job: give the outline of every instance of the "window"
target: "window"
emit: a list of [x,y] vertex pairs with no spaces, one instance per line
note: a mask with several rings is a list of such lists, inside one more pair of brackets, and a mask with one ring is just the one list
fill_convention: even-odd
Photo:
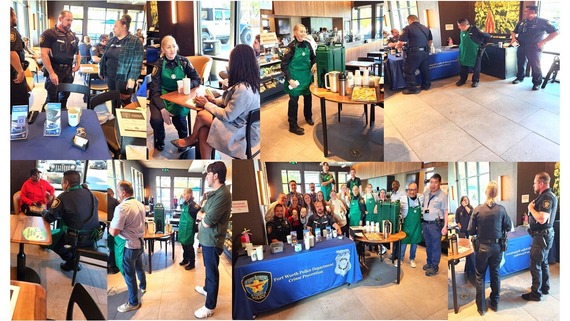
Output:
[[85,161],[75,160],[49,160],[45,161],[37,161],[37,167],[42,173],[41,178],[45,180],[53,186],[56,191],[56,196],[63,192],[62,187],[63,173],[69,170],[74,170],[79,172],[81,176],[80,180],[82,183],[84,178],[85,172]]
[[252,46],[255,36],[259,34],[261,29],[260,22],[260,10],[259,1],[255,0],[244,0],[235,2],[238,7],[239,16],[238,19],[239,23],[238,38],[237,44],[246,44]]
[[107,172],[108,165],[108,161],[100,160],[102,161],[91,160],[87,161],[86,178],[86,182],[90,189],[92,190],[106,192],[109,186],[107,178],[108,173]]
[[171,177],[163,176],[156,176],[156,196],[154,199],[155,205],[161,202],[166,210],[170,210],[171,194]]
[[376,13],[375,32],[375,39],[382,39],[383,25],[383,17],[384,15],[383,10],[384,12],[383,4],[376,4]]
[[201,43],[204,54],[216,56],[216,55],[229,54],[232,46],[230,43],[230,34],[231,30],[230,23],[230,14],[232,10],[230,7],[230,1],[221,1],[203,1],[197,2],[200,14]]
[[202,178],[196,177],[174,177],[174,198],[180,199],[182,197],[184,189],[188,188],[192,188],[194,200],[198,203],[200,203],[202,196]]
[[304,180],[305,184],[304,185],[305,189],[305,193],[311,192],[310,191],[309,184],[314,182],[315,186],[315,192],[318,192],[320,189],[320,172],[316,171],[304,171]]
[[79,40],[82,41],[83,35],[84,34],[83,29],[83,18],[84,20],[83,13],[83,6],[64,5],[64,10],[67,10],[71,12],[73,16],[73,21],[71,26],[71,30],[75,33]]
[[417,5],[416,1],[403,1],[393,0],[387,2],[388,8],[388,16],[387,14],[388,21],[386,22],[387,28],[386,30],[390,30],[395,28],[401,31],[407,24],[407,17],[410,15],[418,15]]
[[346,184],[347,181],[350,174],[349,172],[338,172],[336,176],[337,178],[335,181],[337,186],[336,187],[336,191],[339,191],[342,184]]
[[124,165],[123,161],[115,160],[106,161],[108,162],[107,178],[108,186],[114,190],[116,194],[116,187],[119,181],[123,180],[124,178]]
[[128,9],[127,14],[131,16],[132,20],[131,22],[129,31],[133,34],[136,34],[137,29],[140,29],[145,30],[146,28],[145,20],[146,16],[145,12],[142,10],[129,10]]
[[487,184],[490,180],[489,166],[488,162],[459,162],[455,164],[458,175],[457,184],[457,188],[459,192],[458,199],[459,199],[463,196],[468,196],[470,200],[471,204],[480,204],[484,202],[486,198],[485,195],[485,189]]
[[141,202],[145,201],[144,200],[144,183],[143,174],[139,171],[136,169],[131,167],[131,179],[134,191],[134,197]]
[[[91,38],[93,43],[97,43],[100,35],[103,34],[109,34],[113,31],[114,23],[122,17],[123,13],[123,9],[111,9],[96,7],[90,7],[88,12],[87,27],[87,33]],[[133,22],[131,24],[131,29],[135,18],[131,16],[133,18]]]
[[371,39],[372,37],[371,32],[372,34],[372,8],[370,4],[366,6],[362,6],[353,8],[353,16],[352,14],[353,22],[353,33],[361,35],[362,39]]
[[[560,32],[560,18],[561,14],[560,12],[562,6],[560,1],[540,1],[539,4],[539,17],[549,20],[551,24],[557,28]],[[559,35],[551,41],[545,44],[541,60],[541,66],[544,77],[547,74],[551,66],[555,55],[549,54],[550,52],[558,54],[561,52],[563,43],[562,41],[562,37]],[[564,71],[560,70],[557,75],[556,79],[559,80],[562,72]]]
[[[282,186],[282,192],[287,193],[285,194],[289,193],[289,181],[294,180],[295,180],[298,186],[301,187],[302,185],[301,174],[299,170],[281,170]],[[302,192],[298,187],[297,192]]]

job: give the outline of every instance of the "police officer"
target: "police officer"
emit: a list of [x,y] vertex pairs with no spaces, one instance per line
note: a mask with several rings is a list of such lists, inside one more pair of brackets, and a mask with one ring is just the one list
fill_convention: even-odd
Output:
[[321,232],[328,226],[336,230],[338,235],[341,235],[342,232],[340,226],[336,223],[331,215],[325,213],[325,206],[323,201],[317,201],[313,204],[315,204],[316,213],[309,217],[307,224],[307,227],[314,236],[316,228],[320,228]]
[[101,58],[103,55],[107,44],[109,39],[109,35],[105,34],[101,34],[99,37],[99,41],[95,46],[91,47],[90,52],[91,50],[91,59],[92,63],[97,64],[100,62]]
[[[545,44],[556,37],[559,33],[557,29],[546,19],[538,18],[537,14],[538,10],[538,6],[534,5],[529,5],[524,10],[524,15],[525,19],[517,24],[511,35],[511,45],[513,45],[517,40],[520,46],[517,49],[517,74],[516,79],[511,82],[516,85],[524,80],[527,60],[532,70],[532,81],[533,85],[532,90],[537,90],[542,82],[542,73],[540,63],[542,49]],[[549,34],[544,38],[545,33]]]
[[[49,248],[58,254],[65,262],[60,264],[61,269],[65,271],[69,271],[73,269],[73,263],[75,256],[75,252],[73,235],[78,238],[77,246],[91,246],[95,242],[90,236],[95,229],[99,228],[98,211],[98,201],[92,193],[81,185],[79,172],[75,171],[66,171],[63,175],[62,186],[63,192],[53,201],[50,209],[42,212],[43,217],[49,224],[57,220],[61,220],[62,228],[57,231],[52,231],[52,243]],[[79,271],[82,266],[78,266]]]
[[486,313],[485,284],[485,277],[488,266],[490,271],[490,281],[491,291],[489,299],[490,308],[497,312],[500,295],[500,284],[499,269],[502,256],[501,253],[502,250],[500,242],[506,242],[506,239],[502,239],[502,235],[510,230],[512,223],[504,207],[495,203],[495,199],[498,193],[498,184],[494,181],[490,181],[487,186],[485,193],[487,197],[486,202],[476,207],[471,217],[468,229],[469,235],[474,235],[478,241],[479,245],[475,247],[476,255],[476,302],[478,313],[482,316]]
[[423,267],[426,276],[433,276],[438,273],[441,256],[441,236],[447,234],[448,208],[448,198],[445,192],[440,189],[441,181],[441,175],[436,173],[429,179],[429,189],[423,193],[423,198],[422,209],[423,213],[422,222],[422,230],[426,246],[427,263]]
[[550,176],[546,172],[542,172],[535,175],[533,186],[533,191],[539,196],[528,205],[530,233],[532,237],[532,241],[530,253],[530,270],[532,278],[531,292],[522,295],[522,298],[528,301],[540,301],[542,294],[548,294],[550,289],[549,278],[548,254],[552,246],[554,237],[553,223],[556,218],[557,207],[558,200],[555,194],[550,190]]
[[186,188],[183,193],[183,198],[184,202],[181,206],[182,211],[181,212],[179,227],[178,240],[181,244],[183,249],[183,259],[179,264],[185,266],[185,270],[191,270],[195,268],[195,254],[193,245],[194,243],[195,225],[197,214],[201,208],[194,200],[193,197],[192,189]]
[[[28,62],[25,59],[24,48],[24,44],[21,36],[16,28],[17,24],[17,15],[12,7],[10,11],[11,26],[10,33],[10,51],[11,79],[11,94],[10,98],[11,102],[11,106],[18,105],[29,105],[29,101],[28,88],[25,79],[24,71],[27,67]],[[11,107],[10,112],[11,114]]]
[[417,88],[415,72],[419,68],[422,80],[421,89],[426,90],[430,90],[431,84],[429,69],[429,48],[432,43],[432,35],[430,29],[419,23],[417,15],[411,15],[407,17],[409,25],[405,27],[396,47],[401,49],[405,42],[406,45],[404,49],[405,53],[404,66],[403,74],[406,81],[407,88],[401,92],[404,94],[418,94],[421,90]]
[[291,226],[288,220],[284,216],[285,210],[285,206],[282,204],[276,204],[274,210],[274,216],[271,220],[267,222],[266,227],[267,231],[268,239],[271,243],[278,242],[287,242],[287,235],[289,235],[291,230]]
[[[40,38],[41,56],[44,63],[44,73],[46,77],[45,87],[47,91],[47,95],[46,102],[61,102],[62,109],[65,109],[69,93],[61,93],[60,100],[58,100],[57,91],[57,86],[62,83],[73,83],[73,73],[77,71],[80,67],[79,41],[74,32],[71,31],[71,25],[73,21],[73,17],[71,11],[63,10],[59,15],[57,25],[53,28],[46,30]],[[74,55],[75,57],[75,65],[74,62]]]

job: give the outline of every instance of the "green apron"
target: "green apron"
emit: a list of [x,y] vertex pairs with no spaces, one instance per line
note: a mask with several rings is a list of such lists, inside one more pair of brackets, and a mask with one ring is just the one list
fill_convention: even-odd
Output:
[[[172,70],[168,68],[165,68],[166,64],[166,59],[164,59],[162,64],[161,85],[161,94],[164,94],[176,91],[178,90],[178,86],[177,81],[182,79],[186,76],[178,58],[176,58],[177,63],[177,67]],[[187,116],[191,110],[189,109],[169,101],[163,100],[166,110],[173,115],[178,116]]]
[[122,274],[124,274],[123,267],[123,259],[126,242],[126,240],[121,237],[117,236],[118,237],[114,237],[115,249],[115,263],[116,265],[119,269]]
[[[321,185],[320,188],[320,189],[322,192],[326,201],[329,201],[330,199],[330,194],[332,190],[332,183],[325,186]],[[323,172],[320,174],[321,176],[322,183],[323,182],[329,181],[332,177],[333,178],[331,173],[325,173]]]
[[307,47],[303,48],[296,47],[295,52],[290,62],[288,67],[290,76],[292,80],[297,80],[300,85],[293,89],[289,89],[288,83],[285,83],[285,92],[291,96],[310,95],[310,91],[309,87],[312,81],[311,65],[310,56],[310,44],[307,43]]
[[347,186],[349,190],[350,197],[352,198],[354,195],[353,196],[353,192],[352,190],[353,186],[361,186],[359,185],[358,185],[356,180],[352,180],[352,178],[349,182],[348,186]]
[[359,198],[353,199],[355,198],[351,198],[350,202],[349,211],[349,226],[360,226],[361,214],[359,202]]
[[195,222],[189,213],[189,206],[187,203],[183,203],[181,207],[182,208],[179,225],[178,237],[178,241],[183,245],[194,245],[194,226]]
[[422,239],[421,213],[421,204],[415,207],[409,206],[410,202],[409,196],[408,198],[408,210],[407,215],[403,223],[403,230],[406,234],[406,237],[402,241],[403,244],[417,244],[421,243]]
[[376,205],[376,202],[373,195],[371,194],[365,194],[366,203],[365,201],[367,212],[366,221],[375,222],[373,223],[379,222],[379,218],[380,216],[378,213],[374,214],[374,209]]
[[471,28],[466,31],[460,31],[460,38],[461,40],[459,48],[460,50],[458,59],[461,65],[466,66],[473,67],[475,66],[476,58],[478,54],[479,49],[479,45],[474,42],[469,36],[469,32]]

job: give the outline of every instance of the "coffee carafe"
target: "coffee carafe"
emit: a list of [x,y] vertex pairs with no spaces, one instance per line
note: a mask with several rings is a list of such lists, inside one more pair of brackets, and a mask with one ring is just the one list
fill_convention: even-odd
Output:
[[392,222],[389,220],[384,220],[382,221],[383,229],[383,238],[386,239],[392,234]]
[[325,74],[325,88],[330,90],[332,92],[337,93],[338,91],[338,84],[340,72],[338,71],[331,71]]

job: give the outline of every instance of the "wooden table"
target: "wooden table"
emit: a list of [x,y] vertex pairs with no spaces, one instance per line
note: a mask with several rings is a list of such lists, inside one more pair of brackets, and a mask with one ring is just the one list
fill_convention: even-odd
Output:
[[[161,241],[166,241],[169,239],[171,240],[172,248],[172,260],[175,261],[175,246],[174,233],[165,233],[153,234],[149,234],[145,231],[144,239],[147,243],[148,254],[149,270],[149,274],[152,274],[152,253],[154,253],[154,241],[158,240]],[[167,254],[167,246],[165,246],[166,256]]]
[[88,75],[87,80],[88,78],[88,86],[91,90],[91,76],[94,75],[98,75],[99,73],[99,65],[97,64],[81,64],[79,71],[81,73],[79,74]]
[[[379,240],[374,240],[366,238],[366,236],[360,237],[355,235],[355,241],[360,242],[365,244],[378,245],[396,242],[398,243],[397,249],[400,249],[400,241],[406,237],[406,233],[402,231],[391,235],[387,238],[383,238]],[[393,257],[397,257],[397,278],[396,283],[398,284],[400,283],[401,269],[400,271],[401,265],[400,255],[393,254]],[[361,263],[366,267],[367,267],[365,263],[364,252],[361,258]],[[378,234],[382,237],[382,233],[375,233]],[[394,261],[392,259],[392,264]]]
[[11,280],[9,284],[20,287],[14,311],[12,316],[12,320],[46,320],[47,316],[47,304],[46,291],[40,284],[19,281]]
[[188,95],[175,91],[165,94],[161,95],[160,98],[175,103],[192,110],[199,111],[203,110],[205,108],[198,107],[194,104],[190,103],[193,98],[196,97],[196,92],[198,88],[205,88],[205,86],[201,86],[192,88],[190,94]]
[[323,139],[324,157],[328,157],[328,141],[326,117],[326,101],[336,102],[338,105],[338,120],[340,123],[340,113],[342,109],[342,104],[363,104],[364,106],[366,124],[368,124],[368,116],[367,107],[369,103],[371,105],[370,116],[370,127],[372,127],[375,120],[375,110],[374,105],[380,105],[384,100],[384,94],[382,91],[378,101],[364,102],[358,101],[354,101],[348,96],[342,96],[338,93],[334,93],[325,88],[320,88],[313,84],[310,88],[311,93],[320,99],[321,109],[321,117],[323,128]]
[[469,239],[462,238],[458,238],[458,244],[459,252],[456,256],[449,253],[447,258],[448,260],[448,264],[451,269],[452,283],[453,295],[454,311],[456,315],[459,309],[457,302],[457,290],[455,270],[455,265],[457,265],[460,259],[465,257],[474,253],[471,243]]
[[26,256],[24,250],[24,244],[45,245],[50,245],[52,242],[52,236],[50,226],[42,217],[27,216],[22,213],[15,215],[10,215],[10,241],[14,243],[19,243],[19,252],[17,256],[17,280],[22,281],[31,281],[36,283],[40,283],[38,274],[32,269],[26,267]]

